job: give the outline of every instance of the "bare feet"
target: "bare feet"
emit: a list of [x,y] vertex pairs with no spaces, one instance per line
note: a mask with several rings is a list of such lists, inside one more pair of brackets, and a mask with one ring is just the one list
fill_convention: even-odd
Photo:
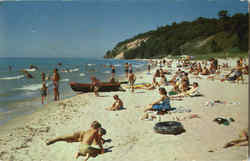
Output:
[[78,159],[79,155],[78,151],[75,155],[75,159]]

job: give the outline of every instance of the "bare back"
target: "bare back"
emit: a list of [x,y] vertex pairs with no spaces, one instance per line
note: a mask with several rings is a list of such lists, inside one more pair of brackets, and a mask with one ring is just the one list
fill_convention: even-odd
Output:
[[82,138],[82,143],[85,144],[91,145],[93,142],[93,141],[98,139],[98,130],[96,129],[89,129],[84,135],[83,140]]

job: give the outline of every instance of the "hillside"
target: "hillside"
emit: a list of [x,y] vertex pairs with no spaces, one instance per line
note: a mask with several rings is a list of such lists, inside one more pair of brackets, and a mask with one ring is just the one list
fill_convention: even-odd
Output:
[[118,43],[112,50],[107,51],[104,57],[105,58],[131,59],[138,58],[151,58],[162,57],[166,56],[171,55],[175,56],[184,54],[187,55],[204,55],[212,53],[223,53],[225,52],[233,54],[237,53],[246,52],[248,51],[248,13],[239,13],[229,16],[227,10],[223,10],[218,13],[218,19],[214,18],[208,18],[200,17],[193,21],[189,22],[185,21],[177,24],[175,22],[171,25],[167,25],[163,26],[151,31],[137,35],[134,37]]

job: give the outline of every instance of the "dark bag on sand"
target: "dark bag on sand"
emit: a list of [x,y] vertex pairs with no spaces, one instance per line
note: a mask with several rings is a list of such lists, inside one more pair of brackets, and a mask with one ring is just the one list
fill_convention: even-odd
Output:
[[157,133],[164,134],[170,134],[177,135],[182,133],[186,131],[185,130],[180,122],[172,121],[169,121],[165,122],[160,122],[156,123],[154,127],[154,131]]

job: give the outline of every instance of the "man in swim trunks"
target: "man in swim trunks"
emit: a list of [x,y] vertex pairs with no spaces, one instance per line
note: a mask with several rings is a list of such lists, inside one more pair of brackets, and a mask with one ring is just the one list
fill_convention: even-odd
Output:
[[128,80],[128,81],[130,85],[131,90],[132,88],[132,92],[134,92],[134,84],[136,80],[136,78],[135,74],[131,71],[129,71]]
[[[81,142],[79,152],[76,153],[75,157],[76,159],[81,155],[86,157],[85,161],[86,161],[90,158],[88,157],[95,157],[99,154],[105,153],[104,152],[104,151],[100,137],[100,135],[98,135],[99,128],[101,128],[101,124],[97,121],[94,121],[91,125],[90,129],[85,132],[83,139]],[[95,139],[96,142],[98,146],[99,144],[100,150],[99,148],[95,148],[91,146]]]
[[59,86],[60,76],[58,72],[58,70],[56,67],[53,72],[52,81],[53,81],[54,89],[54,99],[55,101],[59,100]]

